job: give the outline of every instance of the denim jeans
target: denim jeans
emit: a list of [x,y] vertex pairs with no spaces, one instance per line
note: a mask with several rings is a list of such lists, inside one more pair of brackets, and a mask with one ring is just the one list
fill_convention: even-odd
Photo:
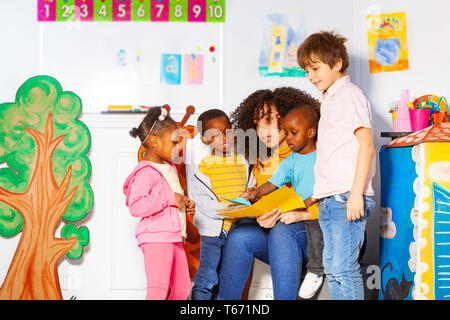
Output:
[[307,270],[312,273],[322,276],[324,273],[324,269],[322,260],[323,258],[323,245],[324,247],[323,237],[318,220],[305,220],[305,225],[307,232],[307,250],[308,262],[306,266]]
[[224,247],[219,286],[218,299],[240,300],[246,283],[252,270],[255,257],[270,265],[273,287],[274,299],[285,300],[293,300],[297,298],[303,262],[307,252],[307,239],[305,226],[303,222],[288,224],[278,221],[272,229],[264,229],[259,226],[255,219],[246,218],[233,225],[228,236]]
[[222,255],[222,250],[226,240],[226,234],[223,230],[219,237],[201,236],[200,258],[200,262],[198,270],[192,290],[191,297],[192,300],[215,300],[218,288],[219,278],[218,274]]
[[324,198],[320,200],[319,211],[319,221],[322,231],[324,240],[323,259],[324,269],[327,279],[331,297],[334,300],[364,300],[364,287],[358,259],[364,239],[366,220],[373,210],[375,204],[374,197],[364,196],[364,216],[355,221],[348,221],[346,203],[349,196],[350,192],[344,193]]

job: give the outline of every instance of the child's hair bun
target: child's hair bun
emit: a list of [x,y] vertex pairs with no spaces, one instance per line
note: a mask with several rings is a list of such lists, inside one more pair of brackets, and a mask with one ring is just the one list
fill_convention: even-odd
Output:
[[135,138],[138,136],[138,132],[139,132],[138,128],[134,127],[129,131],[129,133],[130,135]]

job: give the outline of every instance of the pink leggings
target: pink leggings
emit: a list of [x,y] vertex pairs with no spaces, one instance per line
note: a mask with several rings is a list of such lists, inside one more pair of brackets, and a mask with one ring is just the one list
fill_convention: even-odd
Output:
[[145,243],[140,245],[144,255],[145,270],[147,278],[147,291],[146,300],[165,300],[167,296],[170,285],[170,293],[169,300],[187,300],[191,289],[191,285],[188,264],[182,242],[177,243]]

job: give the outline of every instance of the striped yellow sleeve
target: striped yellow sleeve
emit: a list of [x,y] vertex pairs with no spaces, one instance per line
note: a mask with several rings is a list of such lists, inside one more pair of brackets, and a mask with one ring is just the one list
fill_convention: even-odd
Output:
[[210,175],[210,166],[205,162],[207,161],[202,160],[198,166],[198,170],[205,175],[208,176]]
[[311,214],[311,220],[317,220],[319,215],[319,203],[316,203],[314,204],[308,208],[308,209]]

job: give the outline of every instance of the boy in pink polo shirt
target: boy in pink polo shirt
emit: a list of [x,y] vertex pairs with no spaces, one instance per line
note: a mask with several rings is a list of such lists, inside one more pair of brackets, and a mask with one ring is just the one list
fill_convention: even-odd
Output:
[[372,117],[369,103],[360,89],[350,81],[350,77],[345,72],[349,65],[349,59],[345,44],[345,38],[333,32],[321,32],[310,35],[299,48],[297,54],[299,64],[307,73],[308,78],[324,95],[321,107],[321,116],[318,127],[317,157],[314,169],[315,183],[312,197],[320,200],[319,213],[319,223],[324,237],[323,262],[332,300],[364,300],[364,288],[358,257],[364,238],[366,220],[375,207],[374,192],[371,182],[375,172],[375,156],[372,132]]

